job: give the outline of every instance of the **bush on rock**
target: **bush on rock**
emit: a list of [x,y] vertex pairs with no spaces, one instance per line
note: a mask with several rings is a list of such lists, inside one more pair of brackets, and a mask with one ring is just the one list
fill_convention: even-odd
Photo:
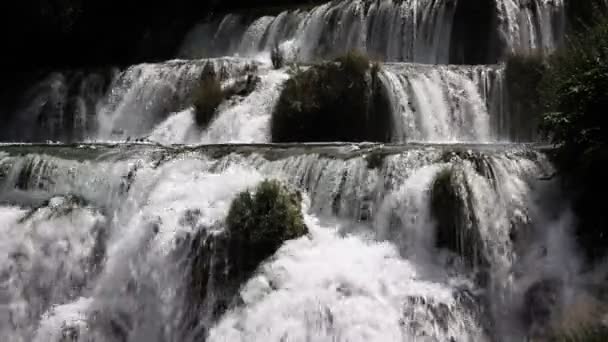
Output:
[[[215,229],[200,229],[192,241],[188,259],[191,264],[189,293],[188,297],[191,315],[187,325],[200,325],[202,320],[208,323],[216,319],[232,304],[240,286],[248,279],[262,262],[273,255],[285,241],[302,237],[308,233],[301,210],[301,198],[299,193],[290,190],[278,181],[267,180],[260,183],[253,192],[245,191],[239,194],[233,201],[226,218],[225,229],[220,233],[209,233]],[[211,317],[202,318],[198,316],[202,312],[210,313]],[[183,220],[188,223],[193,220]]]
[[298,238],[307,234],[308,230],[304,222],[301,210],[301,197],[277,181],[266,181],[260,183],[253,194],[248,191],[240,193],[232,204],[226,220],[230,243],[229,260],[233,260],[235,269],[238,273],[247,274],[251,272],[265,259],[273,255],[285,241]]
[[287,82],[273,111],[271,121],[271,133],[273,142],[314,142],[347,141],[357,142],[366,141],[388,142],[391,137],[391,106],[385,90],[379,79],[379,66],[371,64],[367,57],[354,51],[332,62],[314,65],[305,70],[297,69]]

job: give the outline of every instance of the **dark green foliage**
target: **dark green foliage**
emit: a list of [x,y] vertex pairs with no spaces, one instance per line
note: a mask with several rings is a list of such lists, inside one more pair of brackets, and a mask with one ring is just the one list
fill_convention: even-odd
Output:
[[446,248],[458,254],[463,257],[469,266],[475,267],[484,265],[484,259],[482,255],[482,241],[478,231],[475,218],[470,203],[471,195],[467,184],[462,184],[466,180],[458,178],[458,170],[453,167],[441,171],[436,177],[432,185],[431,192],[431,211],[436,223],[436,245],[440,248]]
[[252,195],[248,190],[239,194],[232,204],[226,220],[226,224],[230,237],[230,259],[234,261],[235,265],[239,272],[245,274],[253,271],[261,261],[273,255],[285,241],[301,237],[309,232],[302,217],[299,194],[291,192],[283,185],[277,181],[267,181],[259,184]]
[[608,190],[608,181],[605,176],[605,171],[608,164],[608,149],[606,145],[608,141],[608,117],[605,112],[608,107],[608,19],[602,19],[585,31],[570,37],[567,46],[549,58],[547,71],[542,83],[542,96],[546,111],[542,123],[542,130],[560,147],[557,156],[557,162],[569,191],[574,196],[574,208],[579,219],[577,234],[580,242],[591,259],[595,259],[605,254],[608,246],[608,207],[602,199]]
[[[542,111],[540,96],[540,87],[546,68],[543,55],[539,52],[523,55],[511,55],[507,57],[505,76],[507,89],[509,97],[512,121],[514,131],[509,135],[522,140],[533,136],[536,131]],[[521,132],[523,127],[533,127],[533,132]]]
[[391,111],[389,102],[382,84],[378,78],[379,66],[372,66],[368,58],[356,52],[352,52],[331,62],[312,66],[304,71],[298,68],[293,71],[293,76],[287,81],[272,115],[271,125],[272,142],[378,141],[385,142],[390,141]]
[[554,339],[555,342],[603,342],[608,341],[608,328],[601,326],[598,327],[582,328],[578,331],[568,333],[562,336],[559,336]]
[[275,180],[265,180],[258,185],[253,193],[246,191],[242,192],[233,200],[225,223],[226,229],[220,233],[209,233],[215,229],[195,227],[201,212],[196,210],[186,212],[180,224],[200,229],[191,243],[187,260],[191,265],[189,293],[187,297],[189,312],[186,318],[187,331],[199,325],[201,320],[199,316],[202,313],[209,316],[206,321],[217,319],[233,302],[240,286],[247,280],[261,263],[275,253],[285,241],[302,237],[308,233],[301,210],[301,197],[299,193],[289,190],[286,186]]
[[608,18],[583,33],[571,37],[568,47],[554,54],[549,61],[549,67],[543,83],[543,96],[548,113],[544,117],[544,128],[550,135],[556,143],[583,147],[605,144],[608,139],[606,132],[606,117],[604,113],[608,100]]
[[220,80],[211,64],[207,64],[204,69],[197,85],[193,91],[192,96],[192,100],[194,108],[195,121],[199,127],[204,128],[210,123],[214,116],[219,105],[221,104],[225,97]]
[[566,0],[566,11],[571,28],[575,31],[583,30],[587,27],[600,16],[606,14],[608,9],[607,7],[608,3],[604,0]]

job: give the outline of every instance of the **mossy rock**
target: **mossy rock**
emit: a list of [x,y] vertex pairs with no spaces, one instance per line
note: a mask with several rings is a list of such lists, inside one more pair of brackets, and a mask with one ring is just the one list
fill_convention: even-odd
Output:
[[301,210],[301,198],[299,194],[291,191],[279,182],[266,180],[259,184],[253,194],[248,191],[240,193],[232,204],[226,220],[230,243],[230,258],[234,263],[235,271],[241,274],[247,274],[251,272],[265,259],[273,255],[285,241],[298,238],[307,234],[308,230],[304,222]]
[[288,80],[273,111],[271,121],[271,134],[273,142],[319,142],[340,141],[363,142],[361,141],[389,142],[391,138],[391,105],[385,89],[378,77],[379,65],[372,65],[368,58],[355,52],[330,62],[312,66],[305,70],[296,69],[293,76]]
[[[302,237],[308,233],[301,210],[301,197],[299,193],[289,190],[286,186],[275,180],[264,180],[252,192],[248,191],[241,192],[233,201],[225,221],[225,229],[219,233],[209,233],[218,229],[201,229],[192,240],[188,257],[191,266],[190,277],[189,298],[190,316],[185,323],[190,330],[200,323],[199,316],[202,311],[208,316],[206,321],[214,321],[229,307],[234,304],[239,287],[249,278],[264,260],[274,255],[285,241]],[[186,212],[183,222],[190,224],[197,220],[192,218],[193,212]]]
[[486,262],[482,252],[483,247],[481,237],[478,230],[477,221],[472,211],[470,190],[465,180],[460,177],[458,167],[449,167],[439,172],[432,185],[431,192],[431,211],[436,223],[436,245],[440,248],[445,248],[454,252],[463,257],[468,266],[474,267],[485,266]]
[[192,93],[192,100],[194,108],[194,116],[196,124],[202,128],[206,128],[213,118],[220,104],[224,101],[225,97],[220,80],[213,67],[211,64],[206,64],[198,82]]

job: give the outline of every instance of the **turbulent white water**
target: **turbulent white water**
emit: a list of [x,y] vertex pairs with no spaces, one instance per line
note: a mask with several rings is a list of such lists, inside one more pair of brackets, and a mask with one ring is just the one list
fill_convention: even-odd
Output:
[[[32,128],[32,140],[45,139],[64,141],[123,141],[127,139],[144,139],[164,144],[241,143],[264,143],[270,141],[270,118],[285,82],[289,77],[289,69],[273,70],[268,64],[246,59],[213,59],[190,61],[172,61],[164,63],[136,65],[119,74],[109,86],[107,94],[98,96],[91,100],[97,110],[75,112],[69,125],[64,123],[57,130],[60,134],[41,134],[36,122],[24,122],[24,126]],[[508,141],[516,129],[509,123],[503,92],[503,69],[499,66],[430,66],[415,64],[384,64],[380,78],[391,104],[393,119],[393,142],[400,143],[414,141],[441,142],[485,142]],[[202,131],[195,123],[190,94],[207,62],[221,75],[225,87],[252,73],[246,69],[255,66],[255,74],[260,80],[251,94],[235,96],[221,104],[208,127]],[[37,114],[66,121],[62,114],[70,109],[62,106],[59,114],[44,112],[44,107],[38,107]],[[521,140],[532,140],[523,133]],[[87,120],[91,125],[77,124]],[[67,102],[67,95],[59,103]]]
[[[189,247],[188,236],[201,229],[221,229],[232,197],[267,177],[282,179],[306,193],[305,212],[311,235],[289,242],[240,289],[239,299],[218,322],[202,313],[200,324],[211,325],[209,341],[291,340],[392,341],[425,338],[434,341],[482,341],[503,330],[486,330],[499,322],[513,336],[524,336],[526,323],[519,314],[527,288],[548,276],[568,281],[577,268],[555,268],[557,257],[563,257],[568,236],[544,235],[547,227],[568,219],[548,213],[534,203],[545,195],[536,177],[552,170],[541,154],[531,151],[496,147],[474,151],[463,148],[436,147],[390,150],[345,146],[291,149],[245,147],[238,153],[221,152],[222,147],[189,151],[144,147],[47,147],[47,156],[26,147],[9,147],[0,160],[2,180],[1,279],[3,316],[2,335],[6,341],[60,341],[62,336],[77,336],[84,341],[165,341],[190,338],[179,318],[190,314],[183,297],[189,267],[174,260]],[[468,271],[454,251],[435,247],[437,225],[430,205],[431,187],[438,174],[447,168],[457,170],[470,207],[462,208],[474,218],[467,229],[478,230],[480,256],[489,263],[488,281],[479,284],[476,267]],[[372,169],[369,153],[389,153]],[[532,256],[538,248],[549,248],[544,257]],[[185,220],[194,210],[199,214]]]

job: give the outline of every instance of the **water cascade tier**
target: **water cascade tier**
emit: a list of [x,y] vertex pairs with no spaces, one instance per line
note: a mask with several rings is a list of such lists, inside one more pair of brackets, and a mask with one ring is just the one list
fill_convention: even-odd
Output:
[[[333,144],[329,145],[211,145],[193,148],[146,145],[93,145],[73,146],[5,145],[0,150],[1,266],[5,319],[0,327],[5,341],[59,341],[66,335],[86,340],[104,341],[235,340],[295,340],[402,341],[428,336],[433,341],[483,341],[503,332],[523,337],[535,323],[543,325],[545,316],[528,323],[520,314],[530,287],[539,282],[557,279],[560,291],[568,289],[568,278],[577,265],[553,267],[570,247],[566,238],[568,215],[537,205],[545,196],[554,196],[550,182],[538,180],[553,169],[542,153],[531,147],[502,145],[421,145],[399,146]],[[207,253],[222,253],[220,239],[230,203],[240,191],[251,189],[262,179],[276,179],[301,192],[308,235],[284,244],[274,257],[262,263],[254,276],[237,288],[223,308],[207,307],[211,312],[191,310],[193,299],[183,295],[190,292],[194,238],[200,234],[220,245]],[[227,295],[219,284],[206,290],[205,301]]]
[[[21,134],[20,141],[62,141],[66,142],[87,141],[123,141],[127,139],[144,139],[165,144],[178,143],[194,144],[207,143],[264,143],[270,141],[270,118],[286,81],[290,77],[288,69],[274,70],[266,64],[250,59],[221,58],[195,61],[177,60],[164,63],[136,65],[105,80],[100,74],[92,74],[70,88],[76,81],[70,75],[54,74],[34,87],[13,121],[0,132],[6,141],[15,140],[14,134]],[[510,117],[504,82],[504,68],[498,65],[484,66],[431,66],[422,64],[388,63],[381,66],[380,81],[390,104],[393,120],[390,136],[392,142],[399,143],[415,141],[442,142],[471,142],[534,141],[534,126],[514,120]],[[228,88],[254,74],[260,80],[250,94],[235,96],[221,104],[208,127],[199,130],[194,120],[191,95],[206,65],[211,65],[221,77],[223,86]]]
[[194,58],[232,55],[251,56],[266,54],[277,47],[285,51],[292,58],[304,61],[313,61],[320,58],[331,58],[354,49],[362,51],[380,60],[395,62],[411,62],[435,64],[493,64],[499,62],[506,53],[513,52],[550,51],[560,44],[566,22],[563,0],[481,0],[475,1],[431,0],[409,1],[385,0],[376,1],[356,0],[344,0],[326,3],[308,10],[302,9],[284,11],[277,15],[256,16],[244,14],[228,14],[222,18],[216,17],[195,27],[184,42],[180,56]]

